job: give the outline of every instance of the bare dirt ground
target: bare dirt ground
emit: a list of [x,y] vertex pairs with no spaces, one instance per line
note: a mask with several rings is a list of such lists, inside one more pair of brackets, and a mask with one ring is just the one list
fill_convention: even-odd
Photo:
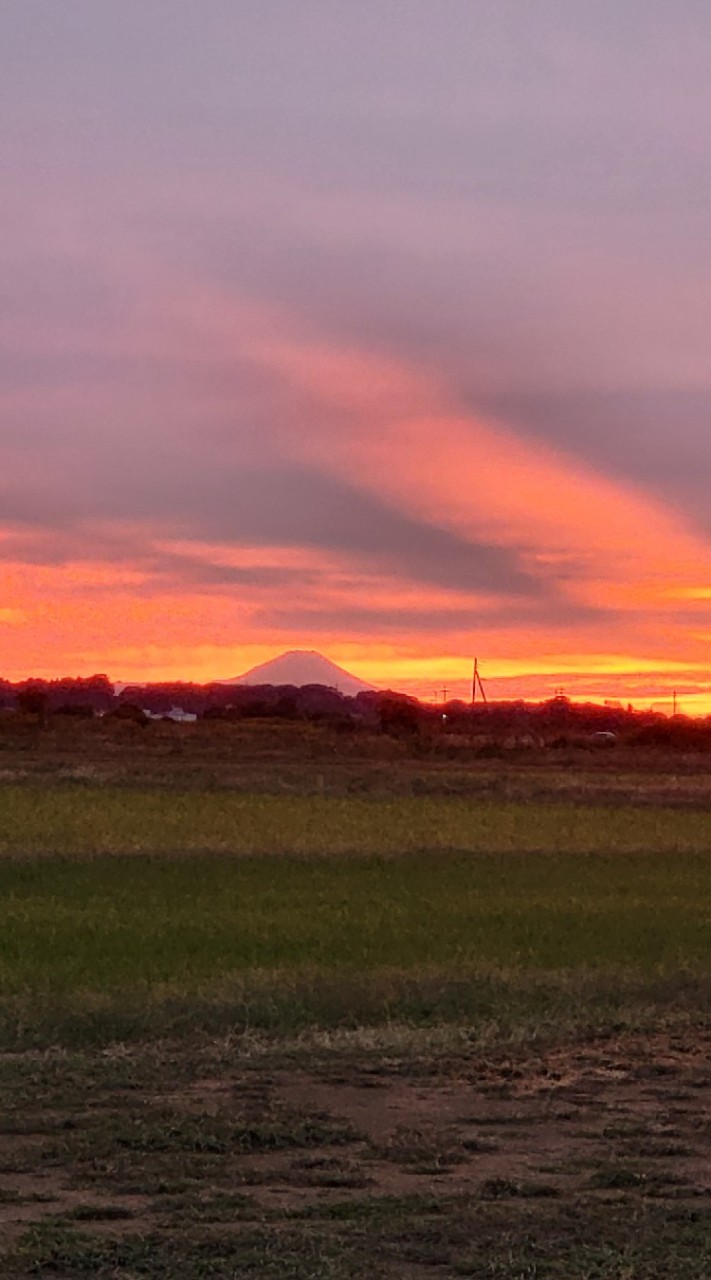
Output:
[[420,1038],[323,1037],[293,1044],[242,1041],[118,1048],[94,1053],[7,1054],[1,1061],[3,1096],[0,1117],[0,1239],[4,1248],[2,1277],[148,1276],[348,1277],[478,1276],[604,1280],[701,1280],[711,1274],[711,1032],[684,1027],[677,1031],[539,1048],[470,1048],[455,1039],[435,1046]]

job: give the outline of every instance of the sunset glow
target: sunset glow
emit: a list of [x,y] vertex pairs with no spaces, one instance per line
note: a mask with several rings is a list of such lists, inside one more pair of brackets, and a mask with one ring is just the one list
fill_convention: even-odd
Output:
[[[179,19],[167,30],[157,4],[11,3],[1,55],[4,117],[17,123],[7,157],[0,259],[8,286],[0,324],[0,676],[107,674],[116,681],[228,678],[289,648],[316,649],[371,683],[429,697],[468,697],[475,654],[492,697],[619,699],[640,706],[711,714],[711,523],[706,489],[711,460],[708,336],[711,326],[706,174],[695,144],[711,106],[700,41],[652,5],[643,41],[607,7],[552,5],[550,23],[520,4],[514,26],[494,6],[456,1],[457,22],[441,25],[437,6],[417,4],[417,38],[373,4],[351,6],[334,25],[316,4],[174,6]],[[664,91],[664,125],[646,84]]]

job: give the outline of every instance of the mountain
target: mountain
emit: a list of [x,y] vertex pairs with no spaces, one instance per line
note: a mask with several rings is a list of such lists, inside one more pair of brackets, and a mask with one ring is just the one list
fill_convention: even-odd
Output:
[[302,686],[316,684],[336,689],[344,694],[353,696],[361,692],[372,690],[372,686],[352,675],[316,651],[290,651],[251,669],[242,675],[222,682],[226,684],[258,685],[262,684]]

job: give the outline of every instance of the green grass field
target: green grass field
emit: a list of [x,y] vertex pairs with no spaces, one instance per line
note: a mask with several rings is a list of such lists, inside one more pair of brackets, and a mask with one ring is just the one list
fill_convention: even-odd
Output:
[[469,1019],[500,1024],[572,1016],[576,1008],[611,1010],[663,989],[684,1004],[709,972],[711,956],[711,897],[709,889],[711,814],[654,809],[508,803],[427,797],[388,799],[252,796],[223,793],[164,793],[79,787],[38,789],[12,787],[0,794],[0,1006],[4,1040],[30,1036],[32,1026],[108,1036],[169,1027],[192,1013],[221,1027],[246,1024],[294,1030],[298,1026]]

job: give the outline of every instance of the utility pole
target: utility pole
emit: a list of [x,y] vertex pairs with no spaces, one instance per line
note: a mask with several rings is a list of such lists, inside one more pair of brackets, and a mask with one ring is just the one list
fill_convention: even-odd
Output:
[[673,693],[673,716],[676,716],[677,712],[677,694],[675,690]]
[[487,701],[478,666],[478,658],[474,658],[472,686],[472,705],[476,704],[477,686],[482,700],[486,705]]

